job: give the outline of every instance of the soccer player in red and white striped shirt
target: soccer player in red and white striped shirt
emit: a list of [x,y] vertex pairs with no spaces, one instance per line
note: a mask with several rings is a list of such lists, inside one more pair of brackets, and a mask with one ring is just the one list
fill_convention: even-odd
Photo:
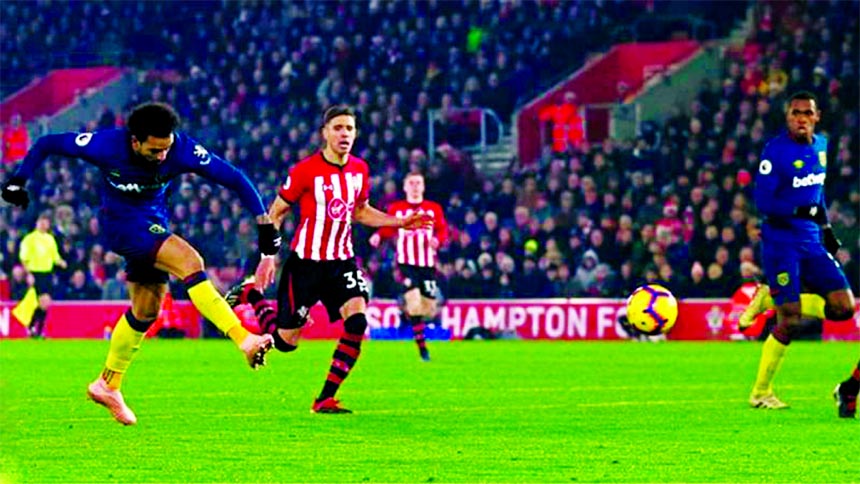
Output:
[[276,348],[284,352],[295,350],[299,332],[307,322],[310,308],[320,300],[326,308],[331,321],[344,320],[344,331],[339,340],[324,387],[311,408],[315,413],[351,413],[333,398],[360,355],[362,339],[367,327],[365,312],[369,294],[364,275],[355,262],[352,241],[352,221],[373,227],[393,227],[413,229],[429,225],[429,216],[417,213],[405,218],[391,216],[371,206],[368,201],[369,181],[368,167],[365,161],[350,154],[357,133],[356,114],[348,106],[334,106],[325,111],[321,132],[325,144],[322,150],[300,161],[291,168],[287,179],[269,210],[269,215],[276,227],[280,227],[290,208],[297,204],[299,208],[299,221],[291,245],[293,251],[285,263],[278,286],[278,311],[274,310],[263,298],[261,291],[274,280],[274,270],[265,265],[260,265],[254,279],[249,279],[230,291],[227,298],[232,305],[252,303],[264,332],[272,334]]
[[437,284],[435,267],[438,247],[447,241],[448,233],[447,223],[441,206],[437,203],[424,199],[425,186],[423,174],[417,173],[409,173],[404,180],[404,191],[407,199],[393,202],[388,209],[388,213],[402,219],[417,213],[427,215],[432,221],[432,225],[413,229],[388,227],[382,228],[370,237],[369,242],[374,247],[378,247],[383,239],[396,238],[396,256],[401,272],[404,276],[406,314],[410,321],[421,358],[426,362],[430,359],[424,335],[426,320],[432,318],[436,312],[436,292]]

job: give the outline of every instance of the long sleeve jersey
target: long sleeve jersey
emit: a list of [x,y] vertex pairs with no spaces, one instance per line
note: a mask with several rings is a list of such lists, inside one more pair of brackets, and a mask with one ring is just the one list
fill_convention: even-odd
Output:
[[259,194],[250,181],[242,172],[223,159],[210,153],[201,145],[183,133],[174,133],[174,142],[163,162],[156,164],[143,161],[131,150],[131,133],[125,128],[94,132],[53,134],[41,137],[31,149],[14,174],[27,180],[37,167],[51,154],[79,158],[99,168],[104,180],[102,191],[102,209],[105,215],[111,218],[121,218],[131,213],[153,215],[163,220],[167,219],[166,193],[172,180],[183,173],[195,173],[213,182],[231,189],[237,193],[245,206],[256,216],[263,215],[266,211]]

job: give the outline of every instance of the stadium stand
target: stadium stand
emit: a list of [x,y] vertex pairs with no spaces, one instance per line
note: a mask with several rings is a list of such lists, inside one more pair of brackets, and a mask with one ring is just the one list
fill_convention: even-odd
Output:
[[[705,84],[691,104],[677,107],[666,123],[644,126],[637,139],[608,140],[551,156],[532,166],[515,164],[502,178],[481,177],[457,143],[457,125],[440,126],[443,162],[430,162],[426,148],[428,110],[454,106],[487,106],[508,122],[516,108],[618,41],[668,39],[679,27],[659,22],[668,4],[644,1],[591,3],[537,2],[140,2],[4,3],[0,89],[5,96],[53,68],[105,64],[133,67],[147,73],[128,105],[106,107],[98,118],[81,123],[82,130],[121,125],[130,107],[145,100],[162,100],[177,106],[187,130],[203,144],[251,174],[267,201],[271,200],[288,167],[318,142],[317,113],[334,102],[354,103],[362,115],[357,153],[371,162],[375,200],[381,206],[400,191],[400,176],[416,167],[427,172],[428,198],[448,206],[453,242],[442,253],[443,292],[448,297],[624,296],[641,281],[661,281],[682,297],[726,297],[744,277],[754,277],[760,256],[750,184],[763,143],[781,124],[781,101],[789,90],[812,87],[826,108],[824,126],[834,148],[827,186],[834,225],[845,244],[840,256],[853,283],[858,282],[858,237],[857,94],[857,15],[834,16],[824,3],[766,2],[754,5],[754,30],[742,47],[725,50],[723,71]],[[77,270],[95,287],[115,286],[122,264],[98,245],[96,171],[73,160],[57,159],[47,164],[29,185],[40,189],[29,212],[0,207],[0,268],[18,292],[17,243],[38,212],[51,209],[70,269],[57,275],[60,286],[69,287]],[[254,227],[230,192],[187,176],[175,184],[172,227],[199,247],[224,289],[241,277],[255,240]],[[392,268],[391,251],[373,251],[365,242],[369,233],[358,229],[354,240],[378,296],[395,297],[399,275]],[[727,36],[747,7],[740,2],[714,16],[724,2],[690,2],[688,17],[718,19],[712,23],[692,22],[697,39]],[[150,16],[166,19],[157,31],[148,30],[138,19]]]

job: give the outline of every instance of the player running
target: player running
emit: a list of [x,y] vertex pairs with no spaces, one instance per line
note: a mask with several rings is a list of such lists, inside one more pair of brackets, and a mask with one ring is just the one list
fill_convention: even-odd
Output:
[[417,173],[409,173],[404,180],[404,191],[407,199],[393,202],[389,207],[388,213],[399,218],[404,218],[416,212],[429,215],[434,220],[431,227],[408,230],[403,228],[397,229],[388,227],[380,229],[369,238],[370,245],[377,248],[384,239],[397,237],[396,252],[397,262],[404,277],[404,286],[405,312],[412,326],[415,341],[419,349],[420,356],[425,362],[430,360],[424,333],[426,321],[436,314],[436,292],[437,286],[435,265],[437,256],[437,249],[446,242],[448,234],[447,225],[441,205],[424,199],[425,185],[423,174]]
[[237,192],[243,203],[257,217],[259,248],[263,255],[259,268],[263,271],[274,271],[274,255],[280,246],[280,239],[266,212],[259,194],[244,174],[221,158],[212,154],[186,134],[176,131],[180,120],[171,106],[159,103],[147,103],[135,108],[128,118],[127,128],[95,132],[54,134],[41,137],[3,188],[3,200],[26,208],[30,200],[24,185],[36,168],[51,154],[79,158],[98,167],[103,175],[102,205],[99,214],[107,248],[123,256],[126,262],[128,286],[132,307],[120,317],[113,331],[104,371],[87,389],[89,398],[108,408],[116,420],[126,425],[136,424],[136,416],[124,402],[120,389],[123,378],[148,329],[156,321],[167,287],[169,273],[182,280],[195,307],[237,345],[252,368],[263,365],[265,355],[273,343],[270,335],[253,335],[242,327],[238,318],[207,277],[201,255],[186,241],[168,229],[166,194],[172,180],[183,173],[195,173]]
[[429,216],[417,212],[405,218],[391,216],[371,206],[369,202],[369,170],[365,161],[350,154],[357,132],[355,112],[348,106],[334,106],[325,111],[321,131],[324,144],[322,150],[300,161],[291,168],[287,179],[269,210],[269,215],[278,229],[290,208],[297,205],[299,209],[299,221],[291,245],[292,252],[286,261],[278,286],[278,311],[264,300],[261,290],[273,282],[274,272],[272,267],[258,267],[255,277],[247,279],[229,291],[227,298],[232,306],[245,303],[253,305],[262,330],[273,335],[275,348],[283,352],[296,350],[299,333],[308,320],[310,308],[321,300],[331,321],[344,320],[344,330],[338,342],[325,383],[311,410],[316,413],[350,413],[334,396],[355,365],[361,351],[361,343],[367,327],[366,306],[369,296],[367,284],[355,261],[352,240],[352,220],[371,227],[394,227],[414,229],[430,224]]
[[[758,209],[765,217],[762,232],[764,270],[777,312],[777,325],[764,343],[755,383],[749,400],[752,408],[783,409],[789,406],[776,397],[772,388],[772,380],[800,323],[801,311],[834,321],[846,321],[853,317],[855,302],[846,277],[840,265],[833,257],[840,245],[829,225],[824,194],[827,142],[823,136],[814,134],[815,125],[820,119],[817,100],[812,93],[801,91],[791,96],[786,106],[787,132],[776,137],[765,146],[759,166],[754,195]],[[800,286],[805,283],[817,296],[804,301],[800,296]],[[757,296],[752,304],[759,304],[763,296]]]

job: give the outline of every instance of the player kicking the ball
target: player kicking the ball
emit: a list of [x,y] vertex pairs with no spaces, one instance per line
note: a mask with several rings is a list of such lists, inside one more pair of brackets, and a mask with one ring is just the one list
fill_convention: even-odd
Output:
[[269,219],[259,194],[244,174],[221,158],[212,154],[186,134],[176,131],[180,120],[170,105],[149,103],[136,107],[129,117],[127,127],[90,133],[68,133],[42,136],[36,143],[3,188],[2,197],[8,202],[26,208],[30,200],[24,185],[35,169],[50,155],[79,158],[98,167],[104,176],[102,205],[99,215],[107,248],[123,256],[126,262],[128,286],[132,307],[120,317],[112,333],[107,359],[102,373],[87,389],[88,397],[107,408],[116,420],[126,425],[136,424],[136,416],[126,404],[120,391],[123,378],[143,340],[148,329],[156,320],[167,289],[168,273],[182,280],[195,307],[237,345],[253,369],[263,365],[265,355],[273,345],[271,335],[258,336],[248,332],[207,277],[201,255],[184,239],[170,232],[167,219],[166,194],[172,180],[184,173],[195,173],[235,191],[255,216],[258,224],[259,248],[263,255],[258,271],[274,271],[274,256],[280,244],[280,237]]

